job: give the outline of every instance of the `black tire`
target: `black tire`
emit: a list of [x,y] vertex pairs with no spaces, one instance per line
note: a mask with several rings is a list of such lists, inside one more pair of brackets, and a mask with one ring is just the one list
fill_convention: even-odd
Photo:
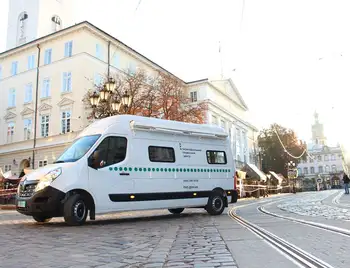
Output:
[[179,214],[183,212],[184,210],[184,208],[178,208],[174,209],[168,209],[170,213],[175,214]]
[[71,196],[70,196],[64,205],[64,212],[63,210],[64,218],[65,222],[70,225],[75,226],[81,225],[85,223],[88,213],[88,208],[84,199],[80,194],[75,194]]
[[221,215],[225,208],[225,198],[221,192],[217,191],[213,191],[208,200],[208,202],[206,208],[205,208],[207,212],[211,215]]
[[33,216],[33,218],[36,222],[43,223],[49,222],[52,218],[49,218],[41,216]]

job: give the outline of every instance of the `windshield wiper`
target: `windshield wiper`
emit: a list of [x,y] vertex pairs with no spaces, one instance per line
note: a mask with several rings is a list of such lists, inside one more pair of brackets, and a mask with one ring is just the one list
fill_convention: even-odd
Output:
[[57,163],[65,163],[65,161],[61,160],[53,162],[54,164]]

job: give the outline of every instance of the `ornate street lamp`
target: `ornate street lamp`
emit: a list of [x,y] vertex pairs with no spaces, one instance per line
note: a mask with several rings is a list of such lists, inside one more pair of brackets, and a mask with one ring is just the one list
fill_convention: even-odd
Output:
[[99,94],[95,91],[90,97],[90,103],[92,107],[92,108],[96,108],[100,100],[100,98]]
[[125,93],[122,97],[121,99],[123,108],[124,108],[124,112],[126,112],[127,111],[131,104],[131,96],[126,93],[128,92],[125,92]]
[[116,87],[116,84],[113,78],[110,77],[106,83],[105,84],[106,89],[111,93],[114,91],[115,91]]
[[105,102],[106,101],[107,101],[109,97],[111,94],[111,93],[107,88],[105,84],[103,87],[104,88],[100,90],[100,97],[101,101]]
[[113,112],[118,113],[121,105],[120,101],[115,98],[114,98],[111,103],[111,107],[113,111]]

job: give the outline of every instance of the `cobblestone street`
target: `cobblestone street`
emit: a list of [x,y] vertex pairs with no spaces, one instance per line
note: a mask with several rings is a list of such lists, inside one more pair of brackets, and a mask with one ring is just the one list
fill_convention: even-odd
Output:
[[[196,210],[179,216],[170,215],[165,211],[151,211],[145,212],[123,213],[101,217],[96,221],[81,227],[68,227],[59,219],[44,225],[35,223],[29,218],[19,216],[14,212],[0,211],[0,241],[6,241],[6,247],[0,247],[0,267],[17,267],[20,262],[20,267],[236,267],[230,252],[216,226],[218,221],[228,216],[211,217],[204,210]],[[149,215],[156,215],[149,219]]]

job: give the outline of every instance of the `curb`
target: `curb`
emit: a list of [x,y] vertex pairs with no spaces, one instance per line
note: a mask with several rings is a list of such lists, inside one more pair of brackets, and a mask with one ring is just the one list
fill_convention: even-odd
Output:
[[0,210],[15,210],[16,208],[16,206],[14,205],[0,205]]

